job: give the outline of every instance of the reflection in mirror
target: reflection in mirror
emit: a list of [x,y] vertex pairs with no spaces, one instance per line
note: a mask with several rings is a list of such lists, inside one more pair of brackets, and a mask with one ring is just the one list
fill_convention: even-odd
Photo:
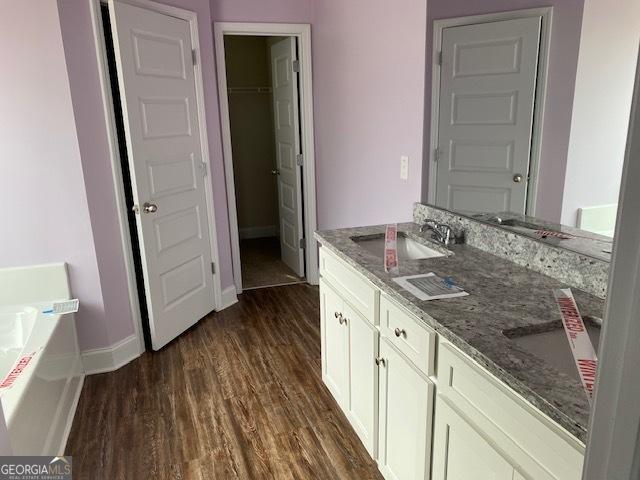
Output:
[[434,21],[433,26],[435,62],[430,106],[431,154],[425,169],[422,201],[580,252],[588,243],[602,259],[610,259],[640,36],[640,9],[635,1],[620,2],[584,2],[584,10],[568,13],[566,9],[536,9],[506,14],[499,18],[481,17]]

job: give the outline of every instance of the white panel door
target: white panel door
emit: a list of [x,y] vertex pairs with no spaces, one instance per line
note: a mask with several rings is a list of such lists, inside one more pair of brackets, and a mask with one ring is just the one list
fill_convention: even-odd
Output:
[[378,369],[374,361],[378,355],[379,332],[371,323],[361,316],[344,301],[343,310],[349,329],[349,372],[350,384],[349,389],[350,395],[348,417],[353,427],[372,458],[377,458],[377,428],[378,420],[377,416],[378,404]]
[[321,309],[322,375],[324,382],[342,409],[347,413],[349,405],[349,331],[343,310],[343,299],[321,279],[320,284]]
[[433,480],[512,480],[520,477],[509,462],[496,452],[484,437],[483,437],[454,410],[447,403],[442,397],[438,397],[435,414],[434,427],[433,466]]
[[190,31],[187,21],[112,0],[110,8],[127,145],[134,199],[139,208],[137,223],[153,347],[156,351],[214,309],[214,300],[211,249],[204,182],[205,169],[202,160]]
[[379,389],[379,421],[378,466],[386,480],[427,480],[429,475],[434,385],[395,350],[385,339],[380,344],[380,356],[385,362],[380,368]]
[[300,152],[300,133],[297,73],[293,70],[293,63],[297,58],[295,37],[287,37],[271,46],[272,83],[273,87],[273,103],[278,179],[278,187],[281,257],[284,263],[288,266],[300,277],[304,277],[304,253],[300,242],[303,237],[302,188],[301,167],[297,163],[297,156]]
[[439,133],[436,187],[436,204],[441,207],[467,212],[495,212],[504,211],[525,213],[539,48],[541,17],[535,17],[480,24],[445,28],[442,37],[442,57],[438,128]]

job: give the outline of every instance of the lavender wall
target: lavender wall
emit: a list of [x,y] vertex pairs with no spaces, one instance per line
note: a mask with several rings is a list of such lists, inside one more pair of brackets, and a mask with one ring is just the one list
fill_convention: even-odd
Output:
[[[258,2],[250,0],[211,0],[213,21],[311,23],[314,78],[314,115],[316,142],[317,198],[318,226],[324,228],[410,219],[412,202],[419,200],[421,180],[425,29],[426,25],[426,5],[424,0],[401,0],[390,9],[388,2],[356,0],[325,0],[321,2],[286,0],[273,0]],[[400,155],[410,156],[409,181],[399,180]]]
[[[407,220],[411,217],[412,203],[420,198],[423,127],[425,37],[427,13],[425,0],[400,0],[392,3],[381,0],[326,0],[314,3],[313,43],[314,95],[316,142],[318,220],[320,229]],[[409,180],[400,180],[400,155],[409,155]]]
[[79,329],[79,342],[83,349],[99,348],[115,343],[135,333],[129,303],[123,252],[121,246],[119,225],[115,207],[115,192],[111,181],[112,173],[106,129],[100,96],[94,93],[100,90],[99,78],[91,23],[84,20],[90,17],[89,2],[71,2],[67,0],[58,0],[59,14],[72,99],[90,217],[104,307],[105,332],[88,329]]
[[[431,80],[433,20],[462,16],[483,14],[501,11],[550,6],[554,6],[551,42],[551,52],[549,62],[547,96],[545,105],[544,124],[536,216],[559,222],[561,215],[563,193],[572,110],[577,60],[584,0],[430,0],[428,9],[427,54],[430,59],[427,63],[425,89],[425,145],[429,145],[431,94]],[[424,186],[428,185],[425,172]],[[427,198],[424,190],[422,198]]]
[[0,12],[0,57],[3,63],[3,73],[0,77],[0,91],[2,95],[2,114],[0,118],[0,176],[2,183],[0,190],[0,224],[2,228],[0,263],[2,267],[64,261],[68,263],[73,294],[82,300],[77,318],[79,334],[83,347],[107,344],[109,340],[100,280],[74,118],[57,9],[55,0],[34,2],[3,2]]
[[211,0],[211,15],[214,21],[237,22],[256,22],[279,23],[312,23],[313,10],[312,12],[313,0]]

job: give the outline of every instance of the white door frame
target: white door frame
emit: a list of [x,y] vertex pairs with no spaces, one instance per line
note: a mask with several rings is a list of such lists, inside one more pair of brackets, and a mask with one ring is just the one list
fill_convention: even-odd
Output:
[[547,81],[553,11],[553,7],[536,8],[438,20],[434,21],[433,35],[431,113],[429,151],[425,158],[429,158],[428,169],[428,187],[426,201],[435,205],[436,197],[436,182],[437,164],[435,156],[435,152],[438,145],[439,127],[439,109],[441,70],[438,58],[442,48],[442,39],[443,29],[450,27],[476,24],[533,17],[542,17],[540,46],[535,97],[529,172],[525,213],[534,216],[536,207],[543,127],[544,111],[546,100]]
[[313,235],[317,227],[316,210],[316,191],[314,141],[311,50],[311,30],[309,24],[253,23],[214,22],[214,33],[222,134],[227,197],[231,242],[233,273],[237,293],[242,293],[242,285],[239,234],[236,205],[228,98],[227,93],[227,80],[224,45],[224,36],[229,35],[294,37],[298,38],[301,82],[300,94],[301,112],[302,152],[304,160],[303,175],[304,228],[305,246],[305,275],[308,283],[318,285],[318,252]]
[[[100,4],[107,4],[108,0],[89,0],[90,3],[101,91],[107,134],[109,141],[109,152],[112,170],[121,242],[123,251],[129,296],[129,303],[134,325],[135,334],[138,338],[141,353],[145,351],[138,292],[124,191],[123,176],[119,151],[111,85],[107,63],[106,50]],[[187,21],[190,27],[192,46],[196,53],[195,79],[202,161],[210,166],[209,149],[206,121],[203,82],[198,31],[198,18],[195,12],[154,2],[149,0],[116,0],[132,5]],[[219,267],[219,259],[211,178],[209,175],[204,183],[208,218],[212,261]],[[215,311],[223,308],[219,269],[213,277],[214,303]]]
[[599,363],[594,403],[590,420],[584,472],[582,479],[587,480],[598,480],[603,479],[628,480],[637,479],[640,472],[640,407],[638,400],[640,389],[637,372],[640,361],[640,267],[640,218],[637,213],[640,206],[640,189],[636,188],[640,180],[640,56],[636,72],[634,100],[632,104],[615,233],[615,239],[611,264],[603,331],[600,342]]

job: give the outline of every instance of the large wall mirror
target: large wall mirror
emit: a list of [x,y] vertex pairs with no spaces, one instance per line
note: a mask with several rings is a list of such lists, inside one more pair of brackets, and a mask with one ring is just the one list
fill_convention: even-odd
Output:
[[613,237],[640,37],[640,4],[637,0],[573,2],[546,2],[556,6],[501,13],[470,11],[477,8],[443,0],[430,1],[429,20],[434,59],[427,83],[426,132],[429,148],[425,157],[422,201],[489,222],[501,223],[526,233],[546,223],[577,237],[581,229],[605,244]]

